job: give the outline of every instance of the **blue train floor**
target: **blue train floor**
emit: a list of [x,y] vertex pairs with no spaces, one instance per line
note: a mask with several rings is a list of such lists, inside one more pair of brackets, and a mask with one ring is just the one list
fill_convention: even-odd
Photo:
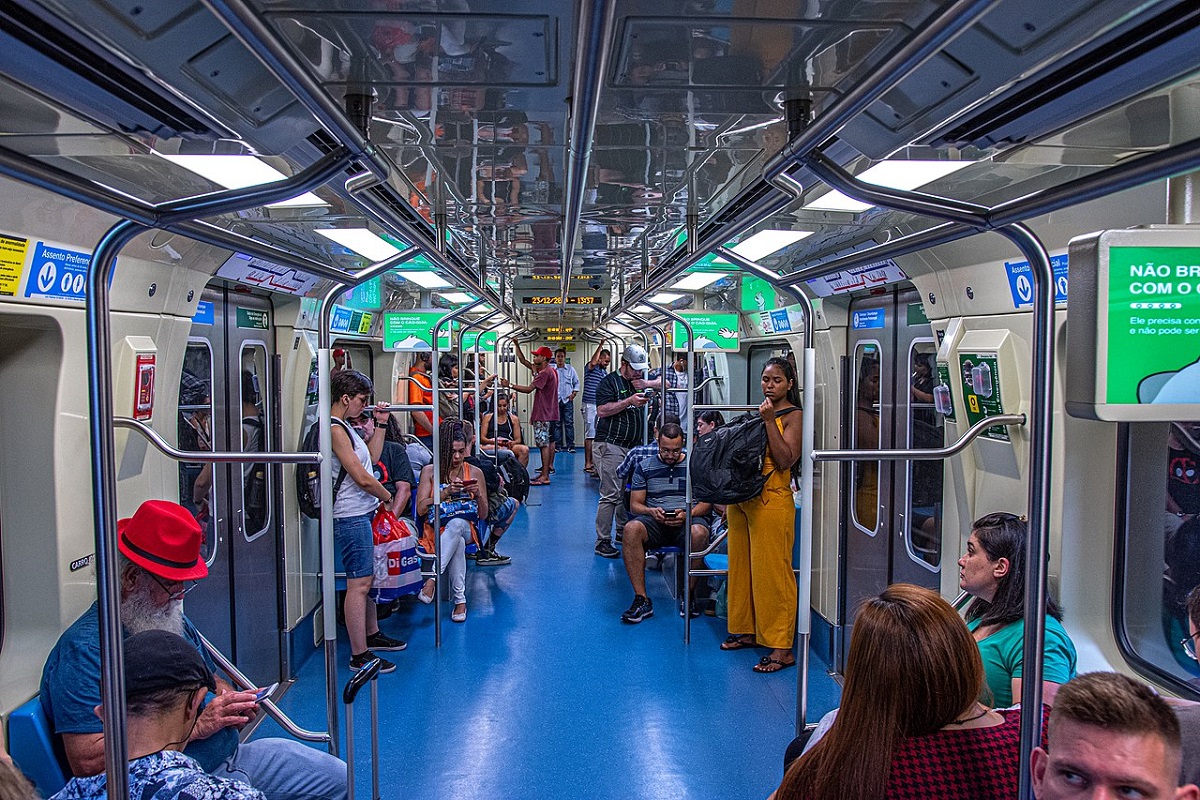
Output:
[[[433,608],[407,600],[380,628],[410,643],[406,651],[386,654],[399,668],[379,678],[381,794],[383,798],[674,798],[765,798],[781,780],[783,751],[793,736],[797,677],[794,668],[765,676],[750,670],[765,651],[722,652],[717,647],[727,634],[724,619],[703,616],[693,621],[690,645],[683,642],[683,625],[662,574],[649,570],[647,581],[656,616],[634,626],[619,619],[633,598],[622,561],[593,555],[596,481],[582,473],[583,453],[559,454],[552,486],[531,488],[530,502],[497,548],[512,557],[511,565],[467,569],[468,620],[460,625],[449,621],[450,604],[444,606],[442,647],[434,648]],[[314,652],[280,704],[300,725],[324,728],[324,658]],[[368,695],[361,693],[355,711],[358,797],[370,796]],[[814,720],[836,705],[840,690],[815,658],[811,670],[809,717]],[[348,680],[349,651],[343,632],[339,645],[340,680]],[[267,719],[255,737],[278,735],[278,728]]]

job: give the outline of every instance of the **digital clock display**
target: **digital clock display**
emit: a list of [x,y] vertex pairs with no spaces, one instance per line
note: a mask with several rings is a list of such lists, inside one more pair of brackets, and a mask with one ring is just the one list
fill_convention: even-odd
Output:
[[[538,295],[525,294],[522,298],[522,303],[528,305],[561,305],[561,296],[556,294]],[[566,301],[567,305],[599,305],[604,303],[603,298],[599,296],[567,296]]]

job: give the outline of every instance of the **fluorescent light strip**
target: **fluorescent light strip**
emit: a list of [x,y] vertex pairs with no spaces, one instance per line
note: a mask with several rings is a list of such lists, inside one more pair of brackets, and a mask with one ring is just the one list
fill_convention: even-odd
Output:
[[[900,190],[913,190],[937,180],[975,163],[971,161],[911,161],[898,160],[880,162],[857,176],[861,181],[888,188]],[[873,204],[865,203],[851,198],[839,191],[833,190],[805,204],[803,208],[814,210],[860,212],[872,208]]]
[[436,294],[449,302],[457,304],[465,304],[474,302],[475,298],[468,294],[463,292],[437,292]]
[[811,235],[814,232],[799,230],[778,230],[771,229],[758,232],[749,238],[731,247],[732,251],[751,261],[757,261]]
[[685,296],[682,294],[666,292],[662,292],[650,298],[649,297],[649,302],[659,304],[670,304],[680,299]]
[[690,273],[674,284],[669,288],[689,291],[697,291],[710,285],[727,276],[727,273],[695,272],[697,273]]
[[431,289],[447,288],[453,285],[433,271],[405,271],[396,271],[394,274],[400,277],[415,283],[424,288]]
[[317,233],[369,259],[373,262],[378,262],[397,254],[402,251],[366,228],[330,228],[328,229],[315,229]]
[[[283,173],[255,156],[247,155],[169,155],[151,151],[156,155],[228,189],[242,189],[277,182],[288,178]],[[268,207],[325,206],[330,205],[310,191],[289,199],[268,205]]]

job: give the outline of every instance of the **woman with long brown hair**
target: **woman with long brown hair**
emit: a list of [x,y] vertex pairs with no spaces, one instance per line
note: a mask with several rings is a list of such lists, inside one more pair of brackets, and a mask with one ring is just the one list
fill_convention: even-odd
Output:
[[978,702],[985,678],[980,653],[967,627],[948,602],[929,589],[898,583],[862,604],[855,619],[840,710],[829,731],[813,748],[790,766],[775,796],[778,800],[874,800],[936,797],[945,800],[998,800],[1018,794],[1020,712],[996,712]]

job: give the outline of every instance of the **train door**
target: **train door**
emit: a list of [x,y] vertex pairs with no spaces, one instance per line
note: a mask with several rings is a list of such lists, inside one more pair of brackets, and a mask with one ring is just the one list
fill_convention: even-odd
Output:
[[[845,440],[855,449],[941,447],[943,426],[932,404],[933,368],[936,346],[915,290],[904,290],[897,293],[857,299],[851,303],[847,353],[849,411],[845,418]],[[939,586],[942,485],[942,462],[917,462],[849,461],[848,487],[843,500],[844,540],[842,610],[847,629],[842,641],[848,646],[851,620],[859,602],[895,582],[909,582],[935,589]]]
[[[279,471],[261,463],[205,465],[181,465],[181,499],[205,526],[210,575],[187,597],[187,612],[199,629],[255,681],[273,681],[282,678],[282,626],[280,576],[279,517],[276,511]],[[188,346],[181,386],[180,441],[192,448],[255,452],[270,450],[277,437],[271,307],[264,299],[209,290],[203,295],[205,316],[198,315]],[[207,436],[200,433],[207,413]]]

